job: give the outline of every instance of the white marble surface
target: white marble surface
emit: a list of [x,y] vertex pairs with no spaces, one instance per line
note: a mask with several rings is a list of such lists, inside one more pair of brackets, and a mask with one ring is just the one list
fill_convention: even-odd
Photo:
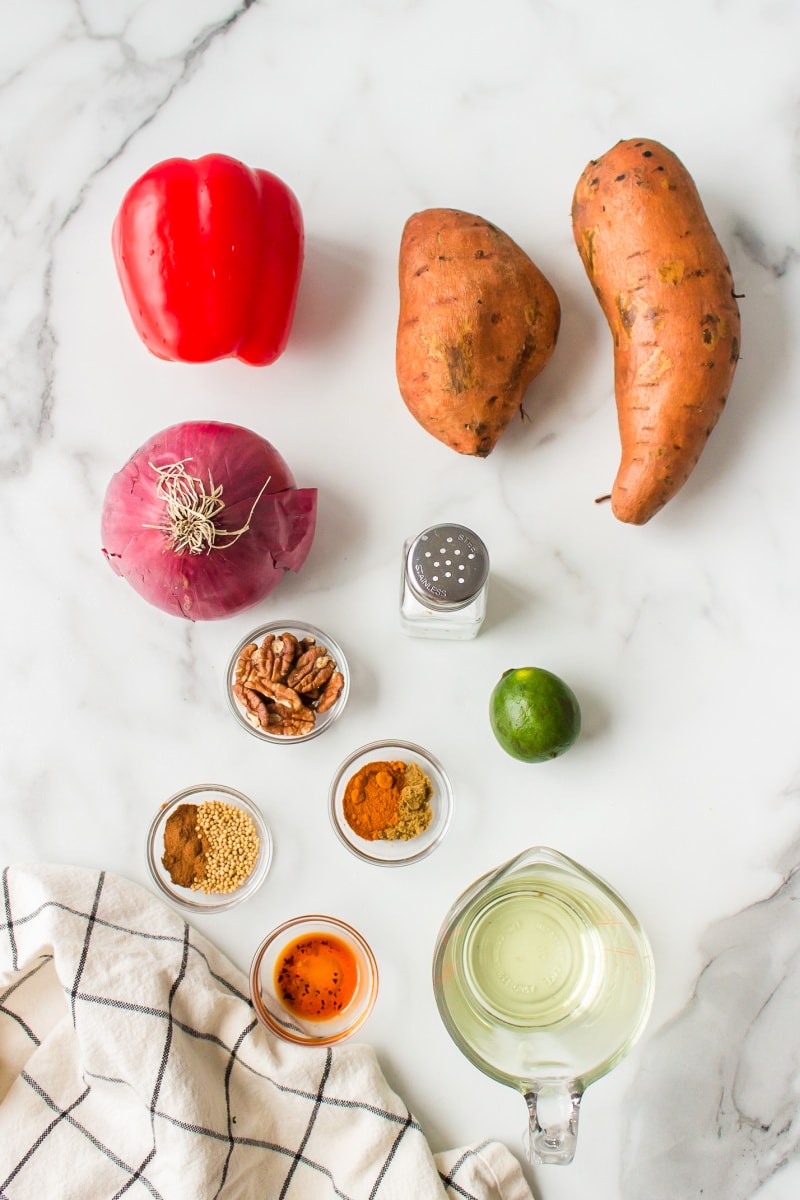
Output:
[[[668,6],[573,0],[376,0],[153,3],[148,0],[43,0],[7,8],[0,58],[1,221],[2,712],[0,862],[43,860],[100,865],[146,883],[143,842],[154,807],[179,787],[209,779],[250,793],[273,825],[274,869],[256,900],[200,926],[243,968],[266,929],[298,911],[327,910],[357,923],[373,944],[382,970],[381,998],[366,1030],[388,1076],[425,1126],[434,1150],[496,1136],[522,1156],[523,1100],[474,1071],[449,1041],[436,1013],[428,976],[435,934],[448,905],[473,878],[530,844],[554,845],[615,884],[641,917],[654,946],[659,983],[651,1025],[630,1059],[587,1092],[574,1165],[528,1170],[536,1200],[746,1200],[791,1200],[800,1190],[797,870],[799,854],[797,443],[800,432],[800,88],[796,66],[800,10],[788,0],[679,0]],[[732,265],[743,312],[743,356],[726,411],[686,489],[644,529],[621,526],[595,498],[609,490],[618,457],[609,336],[572,242],[569,215],[573,187],[586,162],[625,136],[652,136],[676,150],[694,176]],[[113,270],[109,231],[123,192],[143,170],[164,157],[222,151],[282,175],[301,199],[309,244],[295,328],[283,359],[260,371],[232,362],[189,368],[152,359],[134,334]],[[226,622],[192,626],[150,608],[107,568],[100,552],[99,513],[108,478],[149,435],[174,422],[199,417],[236,421],[271,439],[304,485],[319,487],[319,530],[307,565],[255,610]],[[440,204],[477,212],[501,226],[529,252],[560,293],[564,325],[554,360],[528,393],[525,411],[486,462],[461,458],[427,436],[406,413],[394,382],[397,247],[409,213]],[[384,735],[421,741],[443,760],[453,779],[458,810],[447,840],[432,858],[404,871],[358,864],[334,839],[325,810],[328,779],[351,748]],[[263,747],[236,727],[223,705],[222,674],[231,647],[255,623],[304,617],[339,637],[354,669],[349,709],[330,731],[304,748]],[[402,539],[441,518],[472,525],[489,544],[494,571],[487,624],[474,644],[411,642],[399,632],[396,595]],[[584,736],[566,757],[541,767],[506,758],[489,731],[486,698],[504,668],[543,665],[569,680],[584,707]]]

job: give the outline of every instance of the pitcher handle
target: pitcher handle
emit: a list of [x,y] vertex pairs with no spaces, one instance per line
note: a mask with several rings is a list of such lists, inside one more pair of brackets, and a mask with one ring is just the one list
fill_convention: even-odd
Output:
[[567,1165],[573,1160],[576,1147],[582,1089],[574,1080],[562,1083],[549,1081],[533,1082],[525,1095],[529,1116],[527,1147],[530,1160],[535,1164]]

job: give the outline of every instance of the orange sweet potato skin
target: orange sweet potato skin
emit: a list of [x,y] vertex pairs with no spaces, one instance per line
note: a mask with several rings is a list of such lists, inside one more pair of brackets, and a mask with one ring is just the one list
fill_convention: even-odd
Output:
[[611,498],[614,515],[626,523],[643,524],[659,511],[688,479],[725,404],[740,353],[740,320],[729,263],[710,224],[691,176],[677,157],[660,143],[645,139],[621,141],[599,159],[589,162],[574,191],[572,218],[575,242],[613,335],[615,387],[622,455]]
[[429,433],[459,453],[486,458],[519,409],[525,389],[550,359],[556,343],[560,321],[560,305],[554,289],[528,256],[500,229],[477,215],[444,208],[424,210],[409,217],[402,233],[399,263],[400,307],[396,347],[396,372],[400,392],[409,411]]

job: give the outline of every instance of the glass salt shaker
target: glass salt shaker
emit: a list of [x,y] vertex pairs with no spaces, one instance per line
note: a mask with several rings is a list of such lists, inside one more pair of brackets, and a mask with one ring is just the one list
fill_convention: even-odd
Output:
[[400,615],[401,625],[407,634],[419,637],[450,639],[470,639],[477,635],[485,617],[489,574],[489,557],[485,544],[474,532],[458,524],[441,524],[428,528],[404,544]]

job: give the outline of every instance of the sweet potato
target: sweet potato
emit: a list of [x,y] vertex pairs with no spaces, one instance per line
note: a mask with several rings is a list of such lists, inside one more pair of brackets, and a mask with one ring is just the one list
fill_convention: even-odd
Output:
[[429,209],[410,216],[402,233],[399,262],[400,306],[396,350],[396,373],[401,394],[411,414],[429,433],[459,453],[486,458],[516,413],[529,383],[542,370],[554,350],[560,322],[560,305],[554,289],[532,261],[503,231],[479,216],[450,209]]
[[615,388],[622,458],[611,495],[613,514],[623,522],[642,525],[658,512],[688,479],[724,407],[739,356],[740,320],[729,263],[709,221],[693,180],[680,160],[660,143],[643,139],[624,140],[586,167],[576,187],[571,213],[576,244],[613,336]]

